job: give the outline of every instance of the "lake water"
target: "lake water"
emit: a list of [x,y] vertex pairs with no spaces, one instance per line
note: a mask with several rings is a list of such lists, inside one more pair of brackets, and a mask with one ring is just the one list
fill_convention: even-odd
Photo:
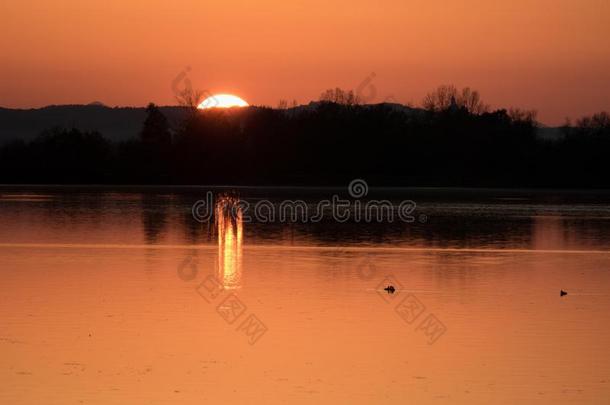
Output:
[[[193,219],[192,205],[206,196],[207,188],[100,188],[6,187],[0,188],[0,265],[2,289],[0,304],[0,403],[9,404],[241,404],[245,403],[288,404],[487,404],[544,403],[607,404],[610,398],[610,196],[605,193],[388,189],[372,189],[366,198],[387,198],[395,205],[407,199],[417,203],[412,222],[337,222],[327,215],[319,222],[251,222],[217,209],[213,219],[204,224]],[[342,189],[248,189],[231,190],[231,200],[255,202],[303,198],[310,207]],[[230,190],[213,189],[216,200]],[[390,284],[397,288],[393,295],[383,290]]]

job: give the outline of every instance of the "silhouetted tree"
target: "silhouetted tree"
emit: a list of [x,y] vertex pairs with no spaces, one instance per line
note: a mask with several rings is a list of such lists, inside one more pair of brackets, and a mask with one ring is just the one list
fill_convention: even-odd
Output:
[[146,110],[147,116],[144,122],[140,137],[144,144],[150,144],[165,147],[171,143],[171,136],[170,127],[167,119],[155,104],[150,103]]
[[298,104],[296,100],[294,98],[289,104],[288,100],[284,99],[280,99],[278,102],[277,109],[284,110],[289,108],[293,108],[298,106]]
[[202,91],[193,89],[189,86],[179,92],[175,97],[177,101],[180,106],[186,107],[192,110],[196,110],[197,108],[203,100],[204,93]]
[[355,105],[360,104],[360,100],[353,90],[346,91],[341,89],[337,87],[338,88],[332,89],[328,89],[322,93],[319,100],[322,102],[327,102],[339,104],[344,105]]
[[278,102],[277,108],[280,109],[286,109],[288,108],[288,104],[287,100],[283,99],[280,99]]
[[587,116],[582,118],[577,121],[577,127],[582,130],[595,134],[596,133],[607,133],[610,129],[610,115],[606,112],[601,112],[591,116]]
[[59,128],[47,131],[31,142],[15,141],[0,147],[0,182],[43,183],[254,184],[347,184],[352,178],[364,178],[375,184],[418,186],[555,187],[610,187],[610,174],[607,168],[607,152],[610,148],[610,116],[605,112],[576,120],[576,125],[565,125],[563,137],[552,140],[539,138],[535,111],[514,109],[483,112],[472,93],[444,88],[431,97],[435,107],[431,113],[390,104],[351,105],[349,93],[332,91],[329,102],[317,103],[290,111],[257,107],[230,109],[209,109],[188,114],[171,140],[168,122],[155,105],[150,105],[140,136],[119,144],[109,142],[99,134]]
[[432,92],[428,93],[423,100],[422,104],[425,109],[431,111],[442,111],[450,109],[453,106],[459,108],[463,108],[471,114],[481,114],[488,111],[489,107],[481,101],[479,91],[472,90],[468,87],[464,88],[460,91],[453,85],[442,85]]
[[527,123],[534,126],[537,125],[536,120],[537,114],[537,110],[525,110],[517,108],[512,108],[508,110],[508,115],[513,122]]

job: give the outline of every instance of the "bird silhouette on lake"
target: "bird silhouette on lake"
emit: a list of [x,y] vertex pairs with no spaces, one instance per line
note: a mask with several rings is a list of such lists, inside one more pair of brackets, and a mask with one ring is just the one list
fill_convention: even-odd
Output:
[[396,291],[395,290],[394,286],[390,285],[387,287],[383,289],[389,293],[387,294],[392,294]]
[[568,294],[566,291],[562,290],[560,290],[560,296],[562,297]]

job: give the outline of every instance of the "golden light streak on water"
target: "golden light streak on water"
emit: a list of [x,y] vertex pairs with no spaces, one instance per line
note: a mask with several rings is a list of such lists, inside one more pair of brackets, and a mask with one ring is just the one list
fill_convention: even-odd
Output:
[[225,288],[231,289],[240,287],[241,274],[242,270],[243,232],[243,218],[241,210],[238,205],[239,200],[233,197],[224,196],[219,198],[215,208],[216,218],[216,227],[218,239],[218,275]]

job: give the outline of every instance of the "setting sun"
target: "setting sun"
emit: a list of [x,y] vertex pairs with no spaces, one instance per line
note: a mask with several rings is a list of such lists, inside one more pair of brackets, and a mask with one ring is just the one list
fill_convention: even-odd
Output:
[[202,102],[198,105],[198,109],[222,108],[241,107],[245,107],[249,105],[246,101],[237,96],[229,94],[217,94],[211,96],[207,98]]

